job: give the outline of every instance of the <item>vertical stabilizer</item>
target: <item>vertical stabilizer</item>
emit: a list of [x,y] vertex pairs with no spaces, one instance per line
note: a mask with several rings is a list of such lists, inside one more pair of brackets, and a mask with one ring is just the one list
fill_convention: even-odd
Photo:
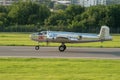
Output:
[[102,26],[100,31],[99,35],[98,35],[101,40],[107,40],[107,39],[111,40],[112,38],[110,35],[110,30],[108,26]]

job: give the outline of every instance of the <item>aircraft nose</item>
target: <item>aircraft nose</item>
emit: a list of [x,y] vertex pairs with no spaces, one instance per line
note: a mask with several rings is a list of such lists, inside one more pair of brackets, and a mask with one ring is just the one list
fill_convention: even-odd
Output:
[[32,35],[29,35],[29,38],[33,40],[35,35],[34,34],[30,34]]
[[28,36],[32,39],[30,40],[39,41],[45,41],[47,37],[47,36],[41,33],[34,33]]
[[29,38],[32,39],[33,38],[33,34],[29,35]]
[[29,37],[30,39],[32,35],[29,35]]

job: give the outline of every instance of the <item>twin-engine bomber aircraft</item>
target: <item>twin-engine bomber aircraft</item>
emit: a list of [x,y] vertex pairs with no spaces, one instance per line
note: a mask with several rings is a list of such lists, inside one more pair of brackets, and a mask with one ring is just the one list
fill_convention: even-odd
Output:
[[[61,43],[61,45],[59,47],[59,51],[62,52],[66,50],[66,46],[65,43],[80,43],[95,42],[99,42],[108,41],[112,40],[112,38],[109,33],[110,32],[109,27],[105,26],[102,26],[99,34],[98,35],[96,34],[82,33],[67,32],[55,31],[44,31],[36,33],[31,34],[31,36],[30,36],[32,40],[39,42],[37,43],[44,42],[48,42],[46,43],[51,42]],[[39,46],[35,46],[35,49],[38,50],[39,50]]]

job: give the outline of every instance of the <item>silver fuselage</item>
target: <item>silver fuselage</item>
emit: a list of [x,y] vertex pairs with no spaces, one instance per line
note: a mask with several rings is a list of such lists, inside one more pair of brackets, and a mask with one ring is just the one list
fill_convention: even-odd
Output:
[[101,37],[97,34],[82,33],[68,32],[54,31],[44,31],[40,32],[31,34],[31,39],[35,41],[42,42],[50,42],[65,43],[82,43],[89,42],[93,42],[108,41],[113,39],[111,38],[113,37],[109,36],[106,38],[99,38]]

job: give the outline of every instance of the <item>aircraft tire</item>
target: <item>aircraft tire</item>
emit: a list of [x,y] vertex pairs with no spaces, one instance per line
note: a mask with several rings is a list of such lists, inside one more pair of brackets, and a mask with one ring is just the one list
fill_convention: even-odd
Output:
[[39,46],[35,46],[35,50],[39,50]]
[[60,47],[59,45],[59,51],[61,52],[65,51],[66,47],[65,45],[61,45]]

